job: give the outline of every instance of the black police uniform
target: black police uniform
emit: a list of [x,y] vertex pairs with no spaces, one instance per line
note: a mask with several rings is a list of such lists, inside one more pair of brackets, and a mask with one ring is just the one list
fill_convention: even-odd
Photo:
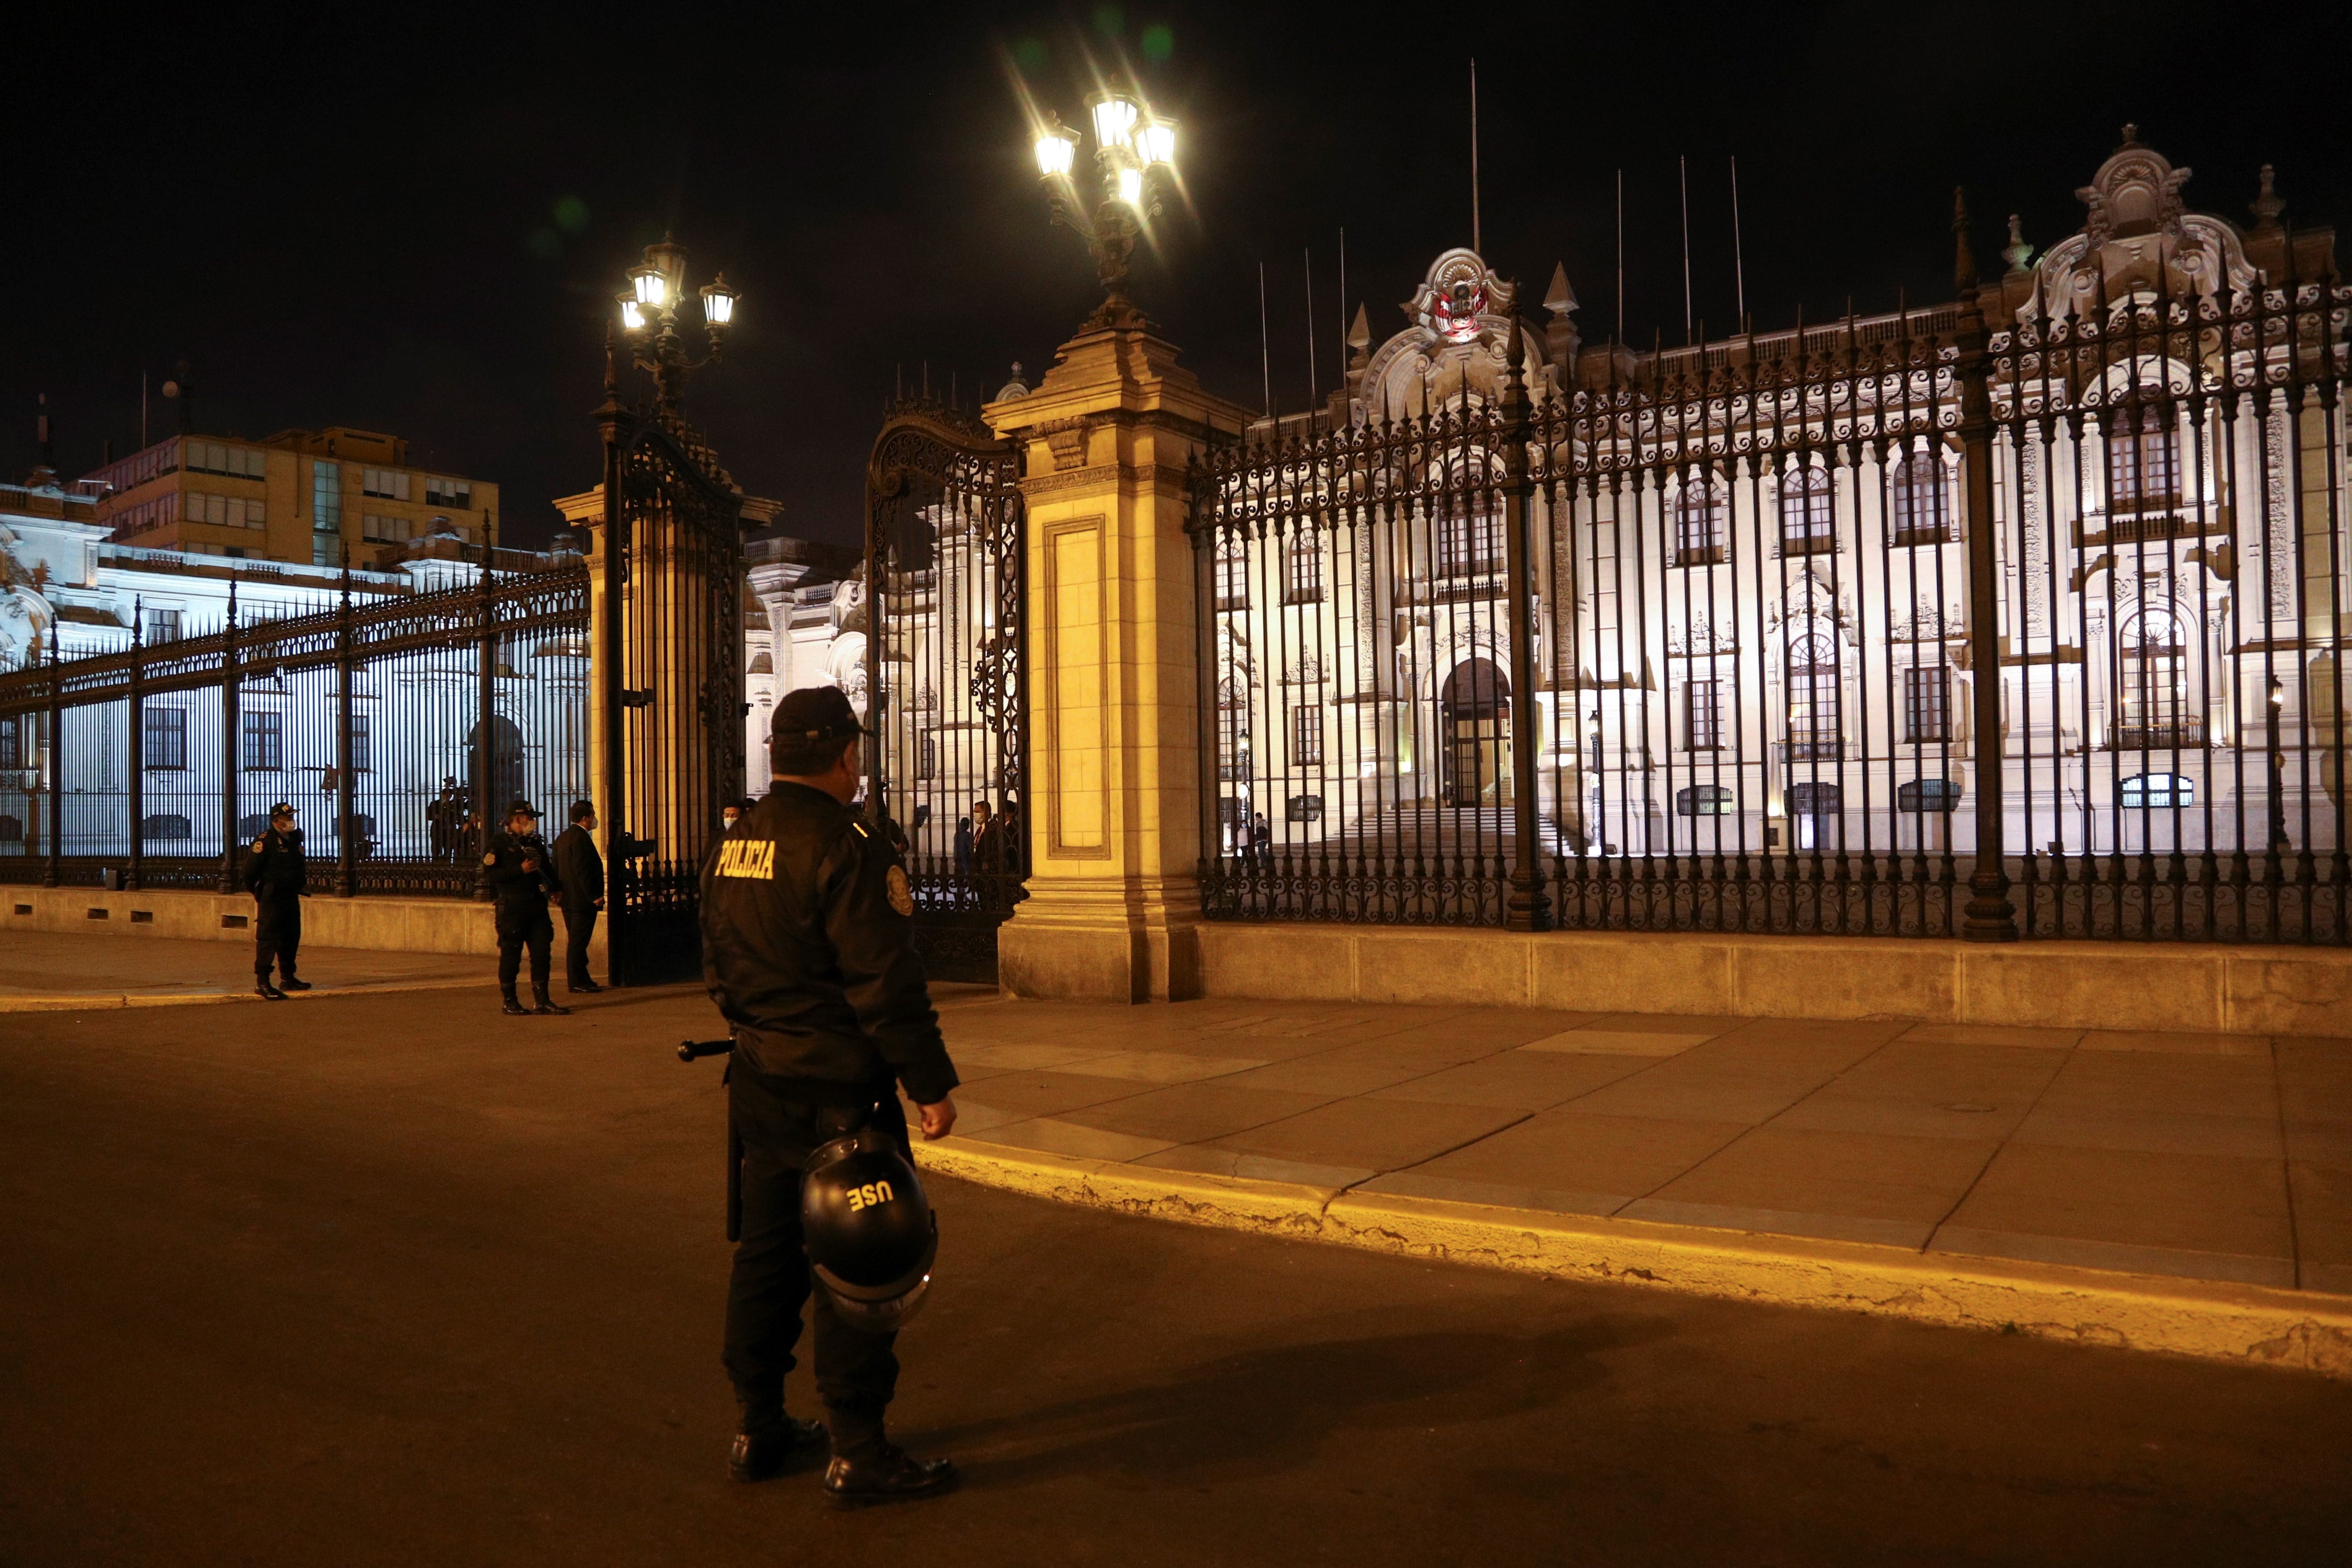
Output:
[[[495,897],[495,924],[499,944],[499,979],[505,1003],[517,1007],[516,985],[523,948],[530,949],[531,981],[537,1003],[541,1011],[554,1011],[549,993],[552,929],[548,911],[548,897],[562,890],[548,846],[536,831],[520,836],[503,831],[492,836],[483,858],[485,879]],[[526,858],[536,861],[534,868],[525,868]]]
[[255,934],[256,940],[255,971],[258,987],[268,990],[273,961],[285,982],[295,983],[301,924],[300,900],[307,874],[302,832],[298,828],[280,830],[274,826],[253,842],[245,870],[245,884],[256,900]]
[[592,835],[576,820],[559,835],[552,847],[553,865],[561,888],[562,905],[565,919],[567,986],[575,993],[599,990],[588,968],[589,944],[599,915],[598,901],[606,895],[604,864]]
[[[911,942],[912,900],[899,858],[857,812],[819,790],[781,781],[740,820],[706,867],[700,883],[705,980],[736,1041],[728,1078],[731,1118],[742,1146],[740,1227],[729,1296],[724,1359],[751,1435],[783,1425],[782,1389],[812,1288],[801,1228],[801,1176],[812,1150],[869,1115],[908,1152],[907,1129],[892,1079],[921,1105],[940,1102],[958,1085]],[[814,1308],[815,1373],[835,1454],[854,1461],[887,1452],[882,1415],[896,1389],[895,1334],[867,1334],[841,1321],[821,1291]]]

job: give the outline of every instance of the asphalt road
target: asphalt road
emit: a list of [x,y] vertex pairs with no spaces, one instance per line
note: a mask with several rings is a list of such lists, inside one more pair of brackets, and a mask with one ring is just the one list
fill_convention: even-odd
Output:
[[1543,1281],[1081,1211],[939,1183],[945,1237],[933,1300],[902,1342],[901,1438],[963,1463],[968,1485],[950,1499],[843,1517],[822,1509],[813,1475],[740,1488],[721,1474],[732,1409],[717,1361],[724,1247],[717,1064],[677,1065],[667,1047],[709,1022],[707,1002],[676,994],[610,997],[569,1020],[503,1019],[488,988],[384,998],[0,1017],[0,1562],[33,1564],[696,1563],[2345,1563],[2352,1537],[2352,1387],[2312,1378],[1832,1315]]

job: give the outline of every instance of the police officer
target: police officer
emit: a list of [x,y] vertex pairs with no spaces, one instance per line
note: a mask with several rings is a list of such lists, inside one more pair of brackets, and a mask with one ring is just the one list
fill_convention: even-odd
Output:
[[566,931],[567,991],[576,994],[602,991],[587,967],[589,945],[597,919],[605,903],[604,865],[593,837],[598,823],[592,802],[583,799],[572,802],[569,811],[570,824],[552,844],[553,867],[559,882]]
[[958,1085],[910,940],[913,900],[904,868],[879,831],[850,806],[860,784],[862,727],[838,688],[793,691],[776,706],[770,742],[773,788],[748,810],[706,867],[700,886],[706,980],[736,1042],[728,1079],[731,1117],[742,1144],[740,1233],[730,1282],[723,1359],[742,1412],[729,1469],[738,1480],[767,1479],[830,1439],[824,1491],[837,1508],[932,1495],[954,1483],[950,1461],[917,1459],[887,1441],[883,1417],[898,1380],[893,1333],[863,1332],[839,1317],[822,1290],[813,1305],[816,1383],[827,1412],[824,1426],[787,1418],[782,1396],[812,1285],[801,1232],[801,1177],[811,1151],[870,1117],[906,1152],[907,1130],[893,1079],[918,1107],[926,1140],[946,1136],[956,1118],[950,1090]]
[[[538,815],[529,801],[517,798],[509,807],[506,831],[492,836],[482,858],[485,879],[495,897],[495,923],[499,943],[499,976],[506,1015],[568,1015],[570,1009],[552,1003],[550,993],[551,929],[548,906],[562,891],[548,846],[537,831]],[[517,999],[516,985],[522,950],[529,944],[535,1007],[527,1010]]]
[[[286,993],[312,988],[295,975],[300,935],[300,900],[307,874],[302,832],[295,826],[296,810],[282,801],[272,806],[268,828],[253,841],[245,871],[245,884],[256,900],[256,993],[267,1000],[286,1000]],[[273,959],[281,982],[271,984]]]

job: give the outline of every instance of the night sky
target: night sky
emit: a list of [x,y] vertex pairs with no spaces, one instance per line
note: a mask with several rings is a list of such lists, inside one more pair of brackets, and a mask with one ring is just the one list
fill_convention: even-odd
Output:
[[[34,465],[35,395],[50,394],[61,469],[75,476],[139,444],[140,383],[191,361],[199,428],[257,437],[289,426],[353,425],[407,436],[415,463],[500,483],[509,542],[539,542],[556,526],[551,499],[593,484],[603,321],[627,265],[667,227],[692,250],[693,284],[720,267],[744,296],[725,365],[696,381],[688,406],[746,489],[782,500],[788,530],[845,542],[856,534],[866,452],[898,369],[972,402],[1022,360],[1034,379],[1098,297],[1082,246],[1045,221],[1015,79],[1076,126],[1094,76],[1130,74],[1182,126],[1186,204],[1171,204],[1133,291],[1213,390],[1259,402],[1258,262],[1267,268],[1276,403],[1307,401],[1309,330],[1323,389],[1336,378],[1345,312],[1365,301],[1377,342],[1438,250],[1470,240],[1468,58],[1478,57],[1486,255],[1535,302],[1565,260],[1589,342],[1614,330],[1614,172],[1624,170],[1629,338],[1684,332],[1676,155],[1688,155],[1696,313],[1720,332],[1735,315],[1727,158],[1738,157],[1748,304],[1759,327],[1949,297],[1951,187],[1969,186],[1979,263],[1995,271],[2008,212],[2042,245],[2080,226],[2074,195],[2134,120],[2147,142],[2195,169],[2189,203],[2244,222],[2260,163],[2275,163],[2290,223],[2352,217],[2344,7],[2127,5],[1740,7],[1125,5],[1033,7],[768,6],[752,16],[649,7],[428,13],[413,8],[213,10],[166,30],[73,6],[13,25],[6,136],[13,165],[0,468],[14,479]],[[1302,251],[1313,250],[1315,315],[1306,313]],[[1338,231],[1346,226],[1347,300],[1339,291]],[[155,397],[156,435],[176,416]]]

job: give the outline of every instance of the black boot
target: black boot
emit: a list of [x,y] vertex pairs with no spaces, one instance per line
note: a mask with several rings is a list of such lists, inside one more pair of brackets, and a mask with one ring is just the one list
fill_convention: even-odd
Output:
[[274,1001],[286,999],[285,993],[271,984],[268,976],[264,975],[257,978],[256,994],[266,1000]]
[[509,984],[502,986],[503,1012],[509,1016],[525,1016],[529,1011],[519,1001],[514,985]]
[[307,991],[312,988],[310,983],[301,981],[288,973],[278,984],[278,988],[283,992]]
[[849,1510],[936,1495],[951,1489],[958,1478],[953,1462],[946,1459],[918,1459],[886,1441],[878,1449],[854,1458],[836,1455],[828,1465],[823,1483],[828,1505],[837,1510]]
[[567,981],[567,990],[573,994],[593,994],[600,992],[604,988],[592,979],[583,979],[577,982]]
[[773,1479],[823,1449],[828,1441],[825,1429],[819,1422],[784,1418],[777,1425],[763,1427],[761,1431],[740,1433],[734,1439],[728,1463],[729,1478],[739,1482],[757,1482]]
[[568,1016],[572,1009],[553,1004],[546,985],[534,983],[533,991],[536,1005],[533,1011],[540,1016]]

